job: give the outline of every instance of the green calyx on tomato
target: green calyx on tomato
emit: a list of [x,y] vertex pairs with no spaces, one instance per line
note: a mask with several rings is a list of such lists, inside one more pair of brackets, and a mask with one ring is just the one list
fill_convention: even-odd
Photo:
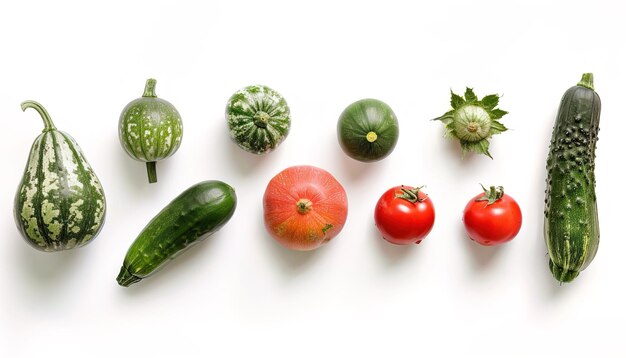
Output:
[[416,187],[412,189],[407,189],[406,187],[402,186],[401,185],[400,190],[403,193],[397,193],[394,195],[398,198],[407,200],[412,203],[421,202],[425,200],[425,197],[420,198],[419,193],[420,189],[424,188],[423,187],[423,186]]
[[480,184],[485,193],[485,195],[475,200],[478,201],[488,201],[487,205],[491,205],[502,198],[504,194],[504,190],[502,186],[490,186],[490,189],[488,190],[481,184]]

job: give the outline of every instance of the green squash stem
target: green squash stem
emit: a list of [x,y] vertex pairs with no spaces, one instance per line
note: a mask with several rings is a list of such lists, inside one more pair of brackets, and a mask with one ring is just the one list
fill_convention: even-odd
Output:
[[52,121],[50,116],[46,110],[42,105],[35,101],[25,101],[21,103],[21,109],[24,111],[29,108],[33,108],[39,113],[43,120],[44,124],[44,128],[43,132],[54,130],[56,130],[56,128]]
[[157,96],[155,92],[156,80],[151,78],[146,81],[146,83],[145,88],[142,97],[156,98]]
[[152,161],[154,162],[146,162],[146,164],[148,176],[149,183],[156,183],[157,181],[156,162]]
[[593,75],[592,73],[585,73],[582,75],[582,79],[576,84],[579,86],[581,86],[589,89],[594,90]]
[[131,274],[125,266],[122,266],[122,267],[118,276],[116,279],[120,286],[127,287],[142,280],[138,277]]

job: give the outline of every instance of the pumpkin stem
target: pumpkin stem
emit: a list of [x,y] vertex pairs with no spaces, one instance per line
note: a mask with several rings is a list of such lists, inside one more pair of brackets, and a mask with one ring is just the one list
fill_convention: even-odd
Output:
[[306,214],[311,211],[312,206],[312,202],[309,199],[303,198],[296,203],[298,213],[302,215]]
[[40,115],[43,120],[44,124],[44,128],[43,132],[54,130],[56,130],[56,128],[52,121],[50,116],[46,110],[42,105],[35,101],[29,100],[30,101],[25,101],[21,103],[21,107],[24,112],[28,108],[32,108],[36,110]]
[[578,83],[577,85],[580,86],[593,90],[594,90],[593,75],[592,73],[584,73],[582,76],[582,78]]
[[157,182],[156,162],[152,161],[154,162],[146,162],[147,171],[148,175],[148,179],[149,183],[153,183]]
[[145,88],[142,97],[146,97],[155,98],[157,97],[156,93],[155,93],[156,79],[148,79],[146,82]]

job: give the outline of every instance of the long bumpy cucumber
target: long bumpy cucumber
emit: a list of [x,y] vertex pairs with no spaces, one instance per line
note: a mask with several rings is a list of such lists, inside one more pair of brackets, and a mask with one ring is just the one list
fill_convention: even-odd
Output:
[[42,105],[33,101],[24,101],[21,106],[23,110],[30,108],[36,110],[43,119],[44,129],[32,145],[24,173],[16,194],[14,204],[14,217],[18,228],[25,240],[32,246],[41,251],[52,252],[80,247],[92,241],[102,229],[105,219],[106,203],[103,187],[74,139],[67,133],[57,130],[48,113]]
[[597,252],[599,241],[599,224],[595,189],[594,162],[601,107],[600,98],[593,88],[593,75],[585,73],[578,85],[568,89],[562,98],[554,128],[547,163],[547,184],[545,205],[544,236],[550,257],[549,266],[554,277],[561,282],[570,282],[591,263]]
[[119,284],[126,287],[151,275],[175,257],[190,247],[200,242],[226,224],[232,216],[235,210],[237,201],[234,189],[221,181],[204,181],[190,187],[173,200],[152,219],[139,235],[128,250],[120,272],[117,278]]

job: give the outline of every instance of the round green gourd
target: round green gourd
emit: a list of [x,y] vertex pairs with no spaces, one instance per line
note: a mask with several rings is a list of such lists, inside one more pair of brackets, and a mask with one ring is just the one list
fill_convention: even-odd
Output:
[[259,85],[252,85],[238,91],[228,100],[226,108],[226,117],[231,137],[240,148],[255,154],[264,154],[273,150],[284,141],[289,132],[291,123],[290,110],[284,98],[277,92],[267,86]]
[[374,99],[363,99],[349,105],[341,114],[338,121],[337,128],[338,139],[342,149],[349,156],[354,159],[364,162],[371,162],[381,160],[390,154],[396,146],[399,134],[399,130],[397,118],[391,108],[384,102]]
[[177,151],[182,141],[183,127],[180,115],[174,106],[168,101],[158,98],[155,93],[156,79],[147,79],[143,96],[130,102],[122,111],[119,121],[119,139],[126,152],[135,160],[146,162],[149,183],[157,182],[156,162],[171,156]]
[[57,130],[45,108],[35,101],[24,101],[21,106],[23,110],[30,108],[35,109],[43,119],[45,129],[35,140],[31,148],[23,177],[16,194],[14,204],[14,217],[18,228],[23,237],[30,245],[39,250],[49,252],[65,250],[80,247],[92,241],[102,229],[105,220],[106,204],[104,192],[101,184],[75,140],[67,133]]

